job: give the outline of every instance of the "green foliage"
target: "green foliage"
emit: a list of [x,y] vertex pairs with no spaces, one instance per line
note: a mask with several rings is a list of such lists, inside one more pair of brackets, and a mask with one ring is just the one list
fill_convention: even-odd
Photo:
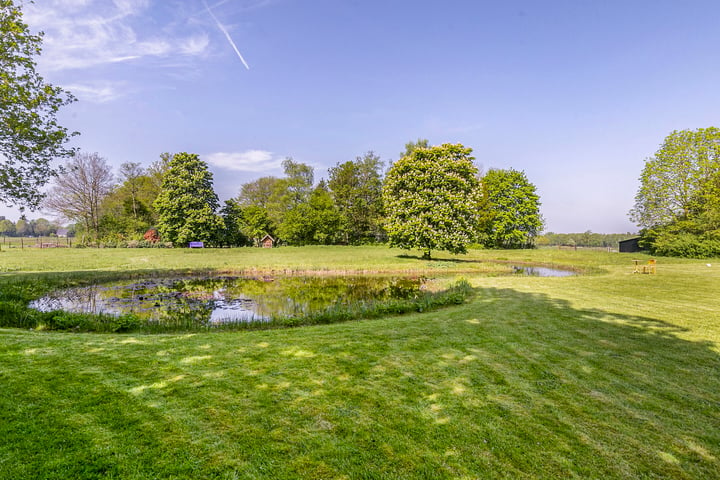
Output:
[[246,235],[257,243],[264,235],[269,234],[274,237],[280,236],[285,240],[299,244],[311,243],[314,229],[311,216],[313,209],[308,203],[313,192],[313,167],[296,161],[288,157],[282,163],[285,174],[284,178],[264,177],[243,185],[236,203],[242,206],[246,227]]
[[570,246],[603,248],[618,248],[618,242],[638,236],[634,233],[626,233],[606,234],[596,233],[589,230],[581,233],[561,233],[547,232],[537,237],[536,242],[536,246]]
[[321,183],[314,189],[308,201],[297,205],[287,212],[278,231],[280,237],[294,245],[319,244],[330,244],[335,240],[340,229],[341,216],[324,182]]
[[276,190],[276,186],[280,179],[272,176],[258,178],[251,182],[247,182],[241,186],[241,190],[236,202],[243,206],[250,206],[252,205],[267,208],[271,198]]
[[64,146],[72,135],[66,129],[57,124],[56,116],[61,107],[73,102],[74,98],[67,92],[46,82],[35,70],[36,66],[35,57],[41,53],[42,35],[32,35],[22,19],[21,7],[14,4],[13,0],[0,0],[0,201],[10,205],[38,207],[43,195],[41,188],[55,173],[52,163],[54,159],[72,156],[73,150]]
[[423,148],[430,148],[429,141],[426,139],[418,138],[418,141],[411,141],[405,144],[405,150],[400,153],[399,157],[402,158],[411,155],[416,149]]
[[701,258],[720,257],[720,238],[713,238],[706,236],[687,232],[681,233],[662,232],[656,236],[650,247],[651,254],[662,256],[674,256],[692,258]]
[[378,156],[372,152],[368,152],[362,157],[358,157],[353,161],[348,161],[330,168],[328,185],[332,193],[333,198],[342,217],[342,229],[345,243],[353,244],[376,240],[383,235],[381,223],[382,207],[382,172],[383,163]]
[[245,223],[242,207],[236,201],[231,199],[226,201],[220,212],[223,222],[223,227],[219,237],[219,243],[226,246],[246,246],[249,242],[249,237],[244,233]]
[[483,242],[487,247],[508,249],[515,248],[532,248],[536,237],[542,229],[543,223],[539,208],[540,202],[534,185],[527,180],[525,173],[514,170],[491,169],[483,177],[481,181],[483,194],[481,208],[481,218],[479,222],[479,231]]
[[4,220],[0,220],[0,234],[5,235],[14,235],[16,231],[15,223],[7,219],[2,219]]
[[267,209],[261,206],[255,205],[250,205],[243,208],[242,212],[244,227],[244,232],[247,237],[253,240],[254,244],[258,246],[260,241],[265,235],[276,236],[276,228],[269,216]]
[[459,144],[444,144],[428,148],[418,148],[396,162],[388,172],[383,190],[383,202],[387,213],[386,228],[391,245],[406,249],[418,248],[424,250],[424,257],[429,259],[432,250],[443,250],[453,253],[465,253],[475,234],[478,219],[479,187],[476,168],[470,155],[472,150]]
[[720,183],[720,129],[712,127],[695,130],[674,131],[666,137],[664,142],[653,158],[647,159],[640,178],[640,187],[635,198],[636,202],[629,216],[642,227],[651,228],[667,225],[679,220],[694,218],[707,211],[717,209],[719,201]]
[[214,242],[222,226],[222,219],[215,213],[219,206],[218,198],[213,189],[212,176],[206,163],[200,160],[197,154],[179,153],[173,156],[162,184],[162,189],[153,205],[158,213],[158,229],[164,241],[169,241],[178,246],[185,246],[192,241]]
[[629,216],[644,229],[642,244],[652,251],[672,255],[697,257],[714,255],[715,243],[712,232],[720,229],[720,128],[710,127],[696,130],[673,131],[665,140],[655,156],[647,159],[640,180],[640,187],[635,198],[636,202]]

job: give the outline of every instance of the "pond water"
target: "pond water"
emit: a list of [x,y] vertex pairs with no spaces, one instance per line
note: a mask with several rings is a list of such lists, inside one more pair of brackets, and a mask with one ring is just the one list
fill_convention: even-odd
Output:
[[44,311],[64,310],[63,311],[114,315],[131,314],[150,322],[167,322],[177,318],[191,317],[202,323],[215,324],[255,321],[269,321],[273,318],[297,316],[320,311],[333,305],[394,298],[409,298],[420,293],[427,279],[419,277],[345,276],[341,277],[319,276],[264,276],[254,277],[218,276],[208,277],[157,278],[131,281],[123,281],[59,290],[32,302],[29,307]]
[[563,277],[576,275],[576,272],[569,270],[551,268],[547,267],[533,266],[513,266],[513,273],[517,275],[548,277]]

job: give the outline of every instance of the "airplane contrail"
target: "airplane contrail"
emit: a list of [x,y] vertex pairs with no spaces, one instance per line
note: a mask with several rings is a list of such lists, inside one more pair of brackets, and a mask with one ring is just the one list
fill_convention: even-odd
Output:
[[245,60],[228,32],[225,28],[213,13],[205,0],[203,0],[203,3],[211,17],[213,18],[216,23],[218,27],[224,34],[232,47],[243,64],[247,70],[251,70],[249,66]]

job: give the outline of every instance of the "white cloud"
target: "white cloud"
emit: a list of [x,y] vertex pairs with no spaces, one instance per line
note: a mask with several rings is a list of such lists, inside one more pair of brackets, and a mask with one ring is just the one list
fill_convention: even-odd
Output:
[[147,8],[149,3],[148,0],[113,0],[113,3],[122,14],[133,15],[138,13]]
[[273,155],[272,152],[261,150],[248,150],[243,152],[233,152],[231,153],[221,152],[204,155],[204,159],[211,165],[224,169],[257,173],[272,170],[279,170],[282,159]]
[[178,45],[179,49],[182,54],[189,55],[196,55],[201,54],[207,50],[209,44],[209,40],[208,35],[203,33],[203,34],[193,36],[185,39],[181,41]]
[[38,61],[42,68],[49,71],[80,69],[122,62],[139,61],[145,58],[170,59],[175,55],[196,56],[205,54],[210,43],[204,31],[188,30],[187,24],[172,18],[157,18],[158,13],[152,10],[148,0],[74,0],[48,0],[32,4],[26,4],[25,19],[33,31],[44,31],[43,52]]
[[120,84],[105,83],[100,85],[74,84],[64,85],[63,87],[74,95],[80,100],[95,103],[105,103],[116,99],[122,96],[124,90]]

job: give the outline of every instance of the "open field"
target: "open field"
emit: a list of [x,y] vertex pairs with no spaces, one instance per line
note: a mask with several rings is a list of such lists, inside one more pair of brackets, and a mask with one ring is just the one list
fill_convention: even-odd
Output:
[[[720,262],[658,258],[657,275],[632,275],[632,259],[645,256],[585,251],[474,251],[464,257],[440,254],[431,262],[382,247],[308,247],[304,248],[211,250],[85,249],[12,250],[0,252],[0,290],[25,281],[59,282],[67,277],[103,278],[109,271],[140,275],[155,270],[196,270],[300,272],[401,272],[454,273],[466,277],[476,289],[467,303],[427,313],[280,330],[157,335],[87,334],[0,329],[0,478],[384,478],[720,478]],[[496,275],[522,262],[570,266],[590,273],[579,277],[547,278]]]

